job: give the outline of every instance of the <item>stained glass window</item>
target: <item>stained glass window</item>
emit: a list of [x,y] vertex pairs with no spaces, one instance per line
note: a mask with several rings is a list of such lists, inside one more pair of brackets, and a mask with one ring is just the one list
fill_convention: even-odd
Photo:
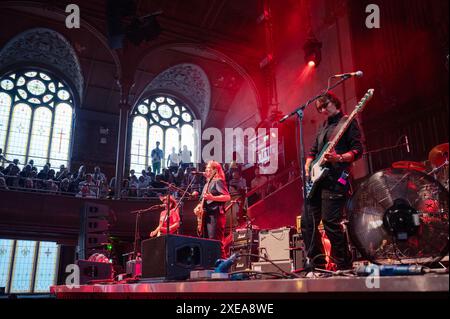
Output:
[[49,286],[54,285],[57,279],[57,266],[59,250],[57,244],[53,242],[39,242],[39,252],[36,271],[35,280],[34,293],[40,293],[49,292]]
[[[194,115],[185,105],[173,97],[161,96],[153,96],[155,97],[142,99],[137,105],[132,113],[132,132],[130,160],[130,168],[138,172],[151,165],[151,152],[156,146],[156,142],[160,141],[160,148],[164,153],[164,159],[161,167],[166,167],[168,155],[172,152],[172,148],[175,147],[176,152],[180,152],[184,145],[195,155],[194,131],[193,127]],[[149,133],[144,135],[144,130]]]
[[146,152],[147,134],[148,126],[147,121],[144,117],[140,116],[136,116],[133,121],[133,125],[132,126],[133,132],[131,144],[131,158],[130,162],[136,172],[140,173],[142,170],[146,169]]
[[31,70],[26,70],[3,75],[0,79],[0,147],[4,152],[5,157],[9,160],[18,159],[21,165],[33,159],[36,166],[41,167],[49,161],[54,168],[62,164],[68,166],[73,120],[73,98],[70,89],[64,84],[56,79],[51,73]]
[[5,293],[48,293],[51,286],[57,284],[57,273],[59,258],[59,246],[53,242],[41,242],[22,240],[16,240],[0,239],[0,287],[5,288]]
[[11,266],[11,262],[14,244],[14,240],[10,240],[0,239],[0,287],[6,288],[8,285],[9,281],[9,277]]
[[19,240],[16,245],[15,256],[14,260],[12,276],[11,287],[9,291],[11,293],[32,293],[32,288],[33,270],[36,248],[36,241],[29,241]]

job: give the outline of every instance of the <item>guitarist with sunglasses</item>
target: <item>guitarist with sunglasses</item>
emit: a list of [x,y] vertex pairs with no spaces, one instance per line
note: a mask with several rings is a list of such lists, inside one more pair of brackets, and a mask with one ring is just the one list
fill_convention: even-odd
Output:
[[[301,228],[308,258],[311,266],[319,268],[325,268],[326,260],[318,226],[322,220],[326,235],[331,243],[331,259],[340,271],[351,268],[352,263],[347,241],[341,225],[344,207],[349,193],[349,170],[352,162],[360,158],[363,152],[363,147],[361,141],[361,133],[357,121],[353,119],[333,150],[323,155],[328,169],[328,174],[319,183],[311,198],[307,198],[307,211],[302,213]],[[317,111],[327,117],[317,133],[315,140],[306,160],[305,167],[306,177],[309,178],[311,164],[325,146],[332,138],[341,125],[345,123],[345,116],[341,110],[341,102],[332,92],[328,92],[316,101]]]
[[221,254],[222,258],[226,258],[223,244],[224,238],[226,219],[224,204],[231,200],[226,183],[224,172],[219,162],[213,161],[209,161],[205,170],[205,175],[207,182],[202,193],[202,199],[199,205],[194,209],[194,213],[197,215],[198,219],[201,224],[199,233],[202,237],[206,238],[219,240],[221,243]]

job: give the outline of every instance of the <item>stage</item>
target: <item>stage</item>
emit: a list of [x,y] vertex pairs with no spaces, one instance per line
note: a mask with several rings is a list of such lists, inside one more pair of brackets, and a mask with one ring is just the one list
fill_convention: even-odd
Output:
[[449,274],[428,274],[417,276],[373,277],[340,277],[285,279],[249,280],[239,281],[197,281],[169,282],[153,281],[124,284],[106,284],[84,285],[72,288],[65,286],[51,286],[51,292],[58,299],[146,299],[169,298],[223,298],[248,297],[255,298],[268,296],[278,298],[290,297],[301,298],[307,298],[312,295],[317,296],[343,297],[347,296],[368,297],[381,294],[402,296],[404,294],[444,294],[449,292]]

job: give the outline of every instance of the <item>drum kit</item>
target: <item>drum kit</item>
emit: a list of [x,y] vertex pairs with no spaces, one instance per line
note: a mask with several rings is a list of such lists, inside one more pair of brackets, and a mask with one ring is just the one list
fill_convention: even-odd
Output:
[[348,228],[352,243],[366,259],[383,264],[422,263],[429,263],[441,261],[448,254],[449,230],[449,162],[448,157],[450,144],[446,143],[435,146],[429,153],[428,160],[423,162],[401,161],[393,163],[391,168],[382,170],[374,174],[362,183],[354,193],[347,206]]

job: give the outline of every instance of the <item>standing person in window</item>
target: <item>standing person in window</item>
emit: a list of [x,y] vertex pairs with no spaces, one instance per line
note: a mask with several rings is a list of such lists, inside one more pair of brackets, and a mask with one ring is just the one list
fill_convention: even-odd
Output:
[[151,151],[152,166],[153,172],[155,175],[159,175],[161,172],[161,164],[163,160],[164,156],[164,155],[163,151],[159,148],[160,144],[160,143],[158,140],[156,143],[156,148]]
[[[217,161],[209,161],[205,170],[205,176],[207,180],[210,180],[212,176],[214,176],[209,185],[208,189],[206,189],[207,183],[203,189],[202,196],[204,200],[204,208],[203,236],[210,239],[215,239],[221,241],[221,254],[222,258],[226,257],[223,244],[226,219],[224,204],[231,200],[225,179],[225,175],[221,166]],[[196,216],[201,208],[200,203],[194,210]]]
[[172,147],[172,152],[173,153],[169,154],[167,161],[167,165],[170,171],[174,174],[177,172],[180,162],[180,156],[177,152],[176,154],[176,148],[174,147]]
[[[307,210],[302,214],[301,227],[308,258],[313,265],[321,268],[325,267],[326,260],[318,226],[322,220],[326,235],[330,241],[332,258],[338,269],[347,269],[351,267],[352,263],[347,241],[341,225],[343,212],[349,190],[349,172],[351,163],[361,157],[363,150],[360,132],[357,121],[353,120],[333,150],[325,155],[326,165],[330,170],[328,176],[322,180],[312,198],[307,200]],[[344,115],[341,109],[341,102],[333,93],[327,92],[324,96],[316,101],[316,106],[319,113],[326,115],[327,119],[320,128],[305,164],[305,170],[308,178],[310,167],[312,162],[335,133],[336,129]]]
[[185,169],[190,166],[191,166],[192,162],[192,153],[187,147],[187,145],[183,145],[183,148],[181,152],[181,159],[182,167]]

